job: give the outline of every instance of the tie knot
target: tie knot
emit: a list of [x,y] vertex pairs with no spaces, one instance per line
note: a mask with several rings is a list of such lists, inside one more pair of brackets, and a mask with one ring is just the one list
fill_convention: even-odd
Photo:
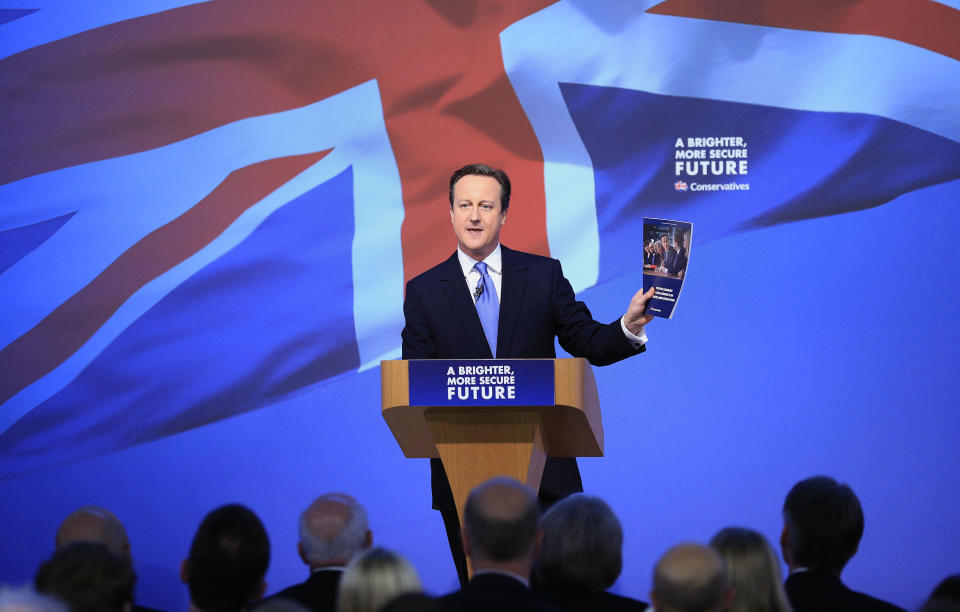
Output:
[[483,262],[478,262],[475,264],[475,268],[481,275],[482,276],[486,276],[487,274],[487,265]]

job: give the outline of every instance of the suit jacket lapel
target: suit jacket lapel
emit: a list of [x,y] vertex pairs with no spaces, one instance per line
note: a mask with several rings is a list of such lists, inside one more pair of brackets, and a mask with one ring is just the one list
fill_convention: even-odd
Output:
[[500,301],[500,312],[498,326],[498,357],[510,356],[512,347],[510,345],[514,337],[526,283],[526,266],[518,262],[514,252],[501,245],[502,257],[502,277]]
[[492,357],[475,304],[471,300],[470,294],[456,251],[447,261],[442,279],[443,283],[443,291],[451,309],[460,323],[477,353],[479,358],[488,358]]

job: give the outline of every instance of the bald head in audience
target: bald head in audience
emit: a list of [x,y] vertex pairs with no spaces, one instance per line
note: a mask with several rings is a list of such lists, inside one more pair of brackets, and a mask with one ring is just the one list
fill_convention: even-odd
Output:
[[130,547],[126,531],[123,525],[116,516],[107,509],[95,506],[84,506],[79,508],[66,517],[60,525],[55,535],[55,545],[57,550],[76,542],[89,542],[102,544],[111,552],[126,559],[130,559]]
[[653,588],[650,595],[654,608],[659,612],[724,612],[730,609],[733,595],[723,560],[714,550],[699,544],[688,543],[675,546],[668,550],[658,562],[654,572]]
[[353,497],[340,493],[329,493],[316,498],[301,514],[299,527],[300,537],[298,548],[301,559],[313,569],[329,566],[345,566],[356,553],[372,546],[372,533],[369,528],[365,510]]
[[486,481],[471,491],[465,506],[463,534],[465,551],[472,561],[475,570],[506,570],[527,578],[539,546],[539,506],[535,492],[522,483],[509,478],[500,477]]

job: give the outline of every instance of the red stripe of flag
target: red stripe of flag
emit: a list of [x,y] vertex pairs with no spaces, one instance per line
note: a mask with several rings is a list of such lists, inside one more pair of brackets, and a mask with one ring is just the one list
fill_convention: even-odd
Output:
[[[369,0],[331,4],[306,0],[238,1],[198,4],[103,27],[17,54],[0,62],[1,95],[0,138],[0,183],[58,168],[159,147],[239,119],[296,108],[333,95],[370,79],[379,80],[387,127],[400,172],[406,213],[402,234],[405,274],[408,278],[445,258],[455,248],[452,235],[437,234],[447,223],[446,191],[449,174],[461,164],[480,160],[506,168],[515,180],[514,203],[504,237],[511,246],[539,253],[547,253],[542,156],[536,137],[505,75],[499,43],[500,31],[552,1],[532,0],[474,3],[416,3]],[[523,233],[511,234],[510,226],[523,226]]]

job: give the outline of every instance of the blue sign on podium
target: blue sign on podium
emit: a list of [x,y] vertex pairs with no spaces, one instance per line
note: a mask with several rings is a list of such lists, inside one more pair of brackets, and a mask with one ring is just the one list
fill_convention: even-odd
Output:
[[411,360],[408,365],[409,383],[409,398],[411,406],[542,406],[555,404],[555,382],[554,359],[451,360]]

